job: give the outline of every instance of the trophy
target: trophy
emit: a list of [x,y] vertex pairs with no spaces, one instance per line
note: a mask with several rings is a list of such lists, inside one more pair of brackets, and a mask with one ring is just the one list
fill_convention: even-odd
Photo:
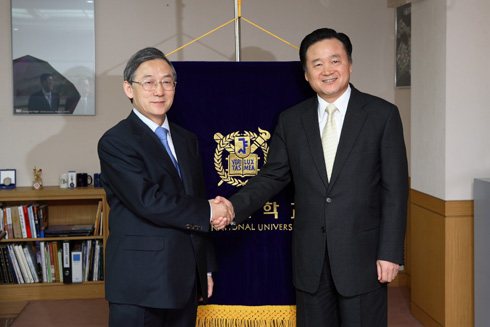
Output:
[[43,182],[41,177],[42,171],[42,169],[37,170],[35,166],[34,166],[33,170],[34,174],[33,189],[38,190],[42,190],[43,188]]

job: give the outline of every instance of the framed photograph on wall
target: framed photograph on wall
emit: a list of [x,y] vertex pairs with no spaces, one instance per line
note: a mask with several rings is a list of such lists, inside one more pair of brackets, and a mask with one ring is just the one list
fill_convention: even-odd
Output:
[[11,0],[13,73],[14,103],[13,114],[18,115],[46,114],[57,115],[95,115],[95,49],[94,16],[94,1],[80,0]]
[[406,4],[396,8],[395,37],[396,37],[396,47],[395,87],[411,87],[411,3]]

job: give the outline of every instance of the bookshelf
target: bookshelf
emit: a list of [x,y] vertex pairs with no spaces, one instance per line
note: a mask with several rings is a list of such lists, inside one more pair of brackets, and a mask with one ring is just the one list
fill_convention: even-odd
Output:
[[[0,203],[6,206],[13,206],[33,204],[47,205],[49,225],[84,224],[94,224],[99,203],[101,203],[104,221],[101,236],[92,236],[28,238],[1,239],[0,244],[21,244],[28,242],[44,241],[44,242],[69,240],[74,241],[97,240],[103,243],[103,260],[105,260],[105,246],[108,234],[108,219],[109,209],[104,190],[93,186],[71,189],[61,189],[57,186],[45,186],[43,190],[34,190],[30,187],[19,187],[7,190],[0,190]],[[34,300],[74,299],[87,298],[101,298],[105,297],[104,286],[104,281],[86,281],[81,283],[64,284],[60,282],[46,283],[16,284],[0,284],[0,303],[7,302]]]

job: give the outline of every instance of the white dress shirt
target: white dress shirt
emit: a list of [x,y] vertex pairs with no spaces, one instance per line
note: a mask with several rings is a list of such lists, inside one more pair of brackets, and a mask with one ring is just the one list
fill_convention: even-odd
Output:
[[169,123],[167,117],[165,117],[164,123],[160,126],[142,114],[137,110],[133,107],[133,112],[154,132],[158,127],[162,127],[168,130],[167,138],[167,142],[172,153],[178,164],[178,158],[176,154],[171,135],[171,132],[169,127]]
[[[338,140],[340,140],[340,136],[341,132],[351,93],[351,89],[349,84],[348,88],[334,103],[338,110],[334,114],[334,120],[337,126],[338,136]],[[318,100],[318,117],[320,133],[320,136],[322,136],[324,128],[328,118],[328,114],[325,109],[330,104],[324,100],[319,96],[317,94]]]

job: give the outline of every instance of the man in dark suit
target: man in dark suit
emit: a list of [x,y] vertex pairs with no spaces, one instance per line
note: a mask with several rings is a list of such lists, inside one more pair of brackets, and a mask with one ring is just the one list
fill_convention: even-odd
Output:
[[261,169],[260,173],[228,201],[222,197],[221,201],[235,211],[237,223],[241,222],[292,181],[295,189],[295,214],[292,249],[293,263],[293,280],[296,290],[297,327],[352,326],[387,326],[387,284],[396,277],[399,267],[404,261],[404,238],[406,226],[408,191],[408,169],[401,121],[397,107],[377,97],[360,92],[349,83],[352,70],[352,45],[347,35],[326,28],[313,31],[301,42],[300,55],[306,79],[317,95],[281,113],[271,144],[267,162]]
[[35,93],[31,94],[28,101],[28,110],[33,112],[46,113],[51,113],[58,110],[60,102],[60,98],[58,93],[53,92],[54,86],[54,75],[47,73],[40,75],[41,86],[42,84],[42,89]]
[[210,222],[219,229],[228,223],[227,218],[210,220],[214,217],[231,217],[225,205],[206,200],[199,145],[195,135],[168,121],[166,114],[172,104],[175,92],[176,74],[172,64],[159,49],[146,48],[133,55],[125,67],[123,88],[134,107],[130,115],[105,133],[99,141],[98,150],[101,166],[101,176],[110,208],[109,227],[110,233],[107,241],[105,278],[106,298],[110,304],[109,326],[166,326],[195,327],[198,297],[205,302],[212,293],[213,282],[210,272],[217,270],[214,253],[209,237]]

